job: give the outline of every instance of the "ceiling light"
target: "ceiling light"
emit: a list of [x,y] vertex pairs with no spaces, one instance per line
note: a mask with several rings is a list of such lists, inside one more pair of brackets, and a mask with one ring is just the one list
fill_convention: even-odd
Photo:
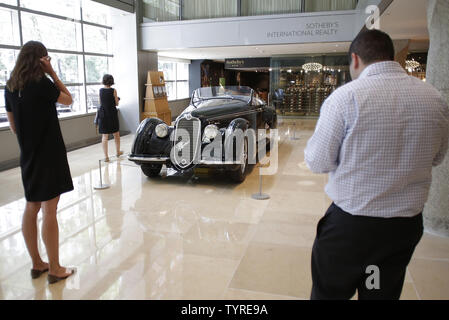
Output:
[[421,66],[419,62],[418,62],[413,59],[411,60],[406,60],[406,68],[409,72],[413,72],[413,71]]
[[310,63],[307,63],[302,66],[302,69],[306,71],[306,72],[310,71],[314,71],[316,72],[322,70],[323,67],[324,66],[319,63],[315,63],[314,62]]

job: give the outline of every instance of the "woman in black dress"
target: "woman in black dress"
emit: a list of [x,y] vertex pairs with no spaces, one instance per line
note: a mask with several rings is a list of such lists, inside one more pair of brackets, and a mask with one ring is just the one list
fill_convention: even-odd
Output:
[[[65,145],[62,136],[56,109],[56,102],[66,105],[72,105],[72,98],[70,93],[57,76],[51,65],[46,48],[40,42],[30,41],[24,45],[20,52],[15,66],[7,83],[5,94],[6,110],[11,129],[16,134],[20,148],[20,163],[25,196],[27,201],[22,224],[22,231],[32,262],[31,277],[36,278],[48,271],[48,282],[53,283],[66,278],[75,271],[62,267],[59,263],[59,234],[57,218],[57,206],[61,194],[73,190],[72,180],[68,163]],[[37,215],[41,208],[43,212],[42,236],[50,263],[43,262],[38,250],[38,240]],[[52,81],[45,74],[49,75],[54,80]]]
[[112,75],[106,74],[103,78],[103,82],[104,88],[100,88],[100,101],[101,105],[99,111],[98,119],[99,131],[102,135],[102,144],[106,162],[109,162],[108,151],[108,143],[109,135],[113,133],[116,147],[117,157],[120,157],[123,153],[120,149],[120,139],[119,128],[118,111],[116,107],[119,105],[119,99],[117,95],[117,91],[111,86],[114,85],[114,79]]

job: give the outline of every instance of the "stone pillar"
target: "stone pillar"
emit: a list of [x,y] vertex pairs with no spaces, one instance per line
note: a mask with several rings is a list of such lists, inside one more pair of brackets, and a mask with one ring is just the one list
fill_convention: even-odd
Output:
[[[428,16],[428,28],[430,36],[430,47],[427,62],[427,71],[426,80],[440,91],[447,102],[449,103],[449,77],[448,77],[449,63],[449,0],[429,0],[427,16]],[[424,224],[427,231],[449,237],[449,157],[447,154],[444,161],[440,166],[433,169],[432,175],[433,179],[428,200],[424,209]]]

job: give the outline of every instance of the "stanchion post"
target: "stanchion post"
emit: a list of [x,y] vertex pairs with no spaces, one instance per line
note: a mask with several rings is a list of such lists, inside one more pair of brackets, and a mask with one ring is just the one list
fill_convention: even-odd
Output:
[[94,186],[94,189],[97,190],[102,190],[110,188],[110,186],[105,184],[104,186],[102,180],[101,164],[101,160],[99,160],[99,167],[100,181],[100,185]]
[[267,194],[262,193],[262,176],[260,172],[260,167],[259,169],[259,193],[253,194],[252,197],[253,199],[258,200],[266,200],[270,199],[270,196]]
[[296,137],[296,122],[293,123],[294,129],[294,136],[289,139],[291,140],[298,140],[300,139]]

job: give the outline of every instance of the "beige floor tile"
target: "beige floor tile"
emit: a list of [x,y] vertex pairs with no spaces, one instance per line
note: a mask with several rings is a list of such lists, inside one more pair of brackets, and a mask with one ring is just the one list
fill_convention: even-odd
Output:
[[1,284],[0,287],[0,300],[38,300],[45,299],[45,294],[43,291],[39,291],[29,290],[17,287],[9,286]]
[[316,214],[308,214],[300,213],[296,210],[292,211],[285,210],[281,208],[275,209],[266,210],[263,217],[262,216],[261,222],[286,223],[290,224],[303,225],[309,225],[316,226],[319,220],[324,216],[324,211],[321,216]]
[[432,235],[428,233],[424,233],[422,238],[415,250],[414,255],[415,258],[424,258],[443,259],[447,259],[449,262],[449,238],[446,238]]
[[240,260],[244,253],[249,243],[254,236],[257,227],[252,224],[248,224],[217,221],[203,218],[196,222],[187,233],[183,236],[184,244],[184,252],[189,254],[202,255],[210,257],[236,259]]
[[251,243],[248,248],[236,272],[229,287],[233,289],[240,289],[279,295],[289,296],[306,299],[310,296],[310,292],[312,285],[310,265],[311,253],[311,249],[282,245]]
[[261,243],[273,244],[304,247],[312,247],[315,237],[315,226],[312,224],[301,224],[303,225],[295,224],[282,223],[266,222],[262,222],[257,226],[257,231],[253,239],[254,242]]
[[283,208],[281,210],[296,212],[304,214],[316,215],[323,216],[328,208],[324,206],[324,199],[325,201],[324,193],[320,192],[282,192],[282,190],[279,190],[275,193],[271,194],[270,204],[268,205],[267,210],[275,210],[279,208]]
[[424,300],[432,299],[439,300],[449,300],[449,278],[447,275],[449,268],[449,261],[443,261],[413,258],[409,266],[410,273],[420,298]]
[[143,279],[139,277],[133,278],[135,273],[132,269],[129,278],[127,272],[121,272],[121,276],[130,286],[128,290],[123,290],[118,299],[194,299],[192,300],[222,299],[227,286],[233,275],[238,263],[238,260],[223,259],[192,255],[184,255],[170,265],[170,269],[161,269],[152,267],[147,273]]
[[417,294],[415,287],[413,283],[406,283],[408,282],[404,283],[403,289],[401,295],[400,300],[420,300]]
[[225,294],[224,297],[225,300],[299,300],[299,298],[295,297],[284,296],[278,295],[269,294],[261,292],[257,292],[245,290],[235,289],[228,289]]
[[[304,163],[304,148],[313,131],[316,121],[296,120],[287,119],[280,124],[279,165],[276,175],[263,176],[263,191],[272,197],[268,201],[252,200],[251,195],[259,191],[259,168],[253,168],[242,185],[231,182],[225,173],[214,172],[177,176],[164,169],[160,178],[148,179],[138,166],[123,157],[118,160],[113,157],[111,163],[102,163],[102,180],[111,186],[105,190],[94,190],[100,180],[97,160],[103,158],[101,145],[97,144],[68,153],[75,191],[62,195],[58,210],[60,233],[60,256],[62,265],[77,267],[77,275],[50,287],[45,276],[33,281],[29,273],[31,264],[21,232],[21,220],[25,203],[19,168],[0,172],[0,299],[258,299],[309,299],[311,287],[310,262],[311,248],[318,221],[324,214],[331,201],[323,192],[328,176],[313,174]],[[402,299],[448,299],[448,240],[425,234],[416,251],[406,276]],[[133,142],[133,134],[122,138],[122,149],[128,154]],[[40,240],[41,253],[45,260],[45,248]],[[293,141],[293,130],[299,139]],[[111,140],[110,151],[115,151]]]
[[302,192],[324,192],[325,182],[324,175],[297,176],[296,175],[290,176],[292,175],[281,175],[277,181],[276,186],[277,189],[288,191],[301,193]]

